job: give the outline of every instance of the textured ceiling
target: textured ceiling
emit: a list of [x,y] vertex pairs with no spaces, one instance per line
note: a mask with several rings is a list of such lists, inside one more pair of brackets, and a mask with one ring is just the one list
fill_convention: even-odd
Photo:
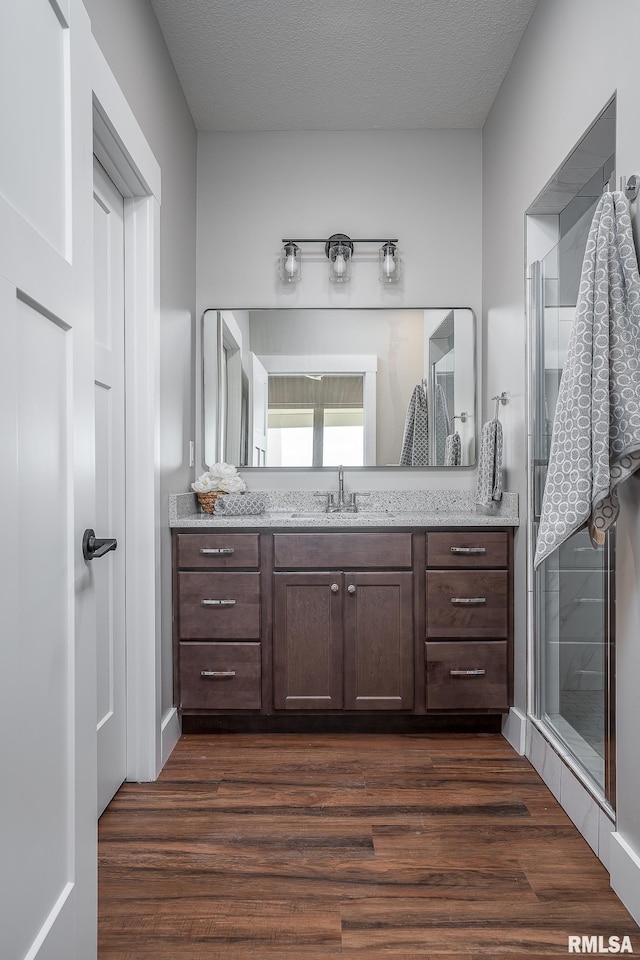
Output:
[[151,0],[196,124],[199,130],[344,130],[457,128],[482,126],[534,8],[538,0]]

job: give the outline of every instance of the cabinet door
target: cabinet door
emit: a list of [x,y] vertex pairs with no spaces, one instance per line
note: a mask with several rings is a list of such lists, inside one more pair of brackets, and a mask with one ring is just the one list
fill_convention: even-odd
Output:
[[274,709],[333,710],[343,708],[342,664],[343,656],[343,638],[342,615],[344,579],[341,573],[274,573],[273,642],[274,686]]
[[406,572],[380,573],[345,573],[344,621],[345,625],[345,708],[353,710],[388,710],[411,709],[413,705],[413,574]]

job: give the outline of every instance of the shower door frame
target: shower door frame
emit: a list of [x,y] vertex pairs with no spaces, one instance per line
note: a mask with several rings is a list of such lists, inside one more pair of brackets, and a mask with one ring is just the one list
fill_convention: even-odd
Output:
[[597,802],[611,817],[615,815],[616,785],[615,702],[615,526],[607,533],[604,561],[604,590],[605,606],[604,629],[604,781],[602,787],[593,779],[550,724],[542,716],[542,681],[540,675],[541,654],[542,591],[537,589],[537,572],[533,569],[538,525],[537,505],[542,501],[539,471],[549,461],[540,459],[537,441],[539,427],[537,398],[545,395],[544,332],[544,278],[541,260],[530,263],[527,281],[529,286],[527,302],[527,505],[528,509],[527,540],[527,718],[550,743]]

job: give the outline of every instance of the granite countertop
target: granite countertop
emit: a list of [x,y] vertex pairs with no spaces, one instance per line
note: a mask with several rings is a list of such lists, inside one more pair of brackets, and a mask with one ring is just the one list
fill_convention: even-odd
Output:
[[322,491],[251,491],[265,499],[265,512],[257,515],[243,516],[221,516],[202,512],[195,495],[190,492],[169,496],[169,514],[170,528],[216,529],[247,528],[254,529],[292,528],[301,529],[342,529],[432,527],[476,527],[519,526],[518,507],[518,494],[505,492],[501,500],[486,508],[476,505],[471,494],[448,491],[368,491],[357,494],[358,513],[326,513],[324,509],[327,493]]

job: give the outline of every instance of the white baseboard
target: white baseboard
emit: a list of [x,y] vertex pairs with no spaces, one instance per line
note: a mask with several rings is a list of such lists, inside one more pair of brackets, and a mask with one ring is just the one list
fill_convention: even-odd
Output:
[[610,880],[612,888],[636,922],[640,925],[640,857],[621,836],[618,832],[613,832],[610,839]]
[[163,768],[181,736],[181,726],[180,721],[176,707],[172,707],[163,718],[161,726],[161,762]]
[[526,738],[527,720],[525,715],[515,707],[511,707],[509,712],[503,720],[502,729],[502,734],[518,754],[524,755],[526,747]]

